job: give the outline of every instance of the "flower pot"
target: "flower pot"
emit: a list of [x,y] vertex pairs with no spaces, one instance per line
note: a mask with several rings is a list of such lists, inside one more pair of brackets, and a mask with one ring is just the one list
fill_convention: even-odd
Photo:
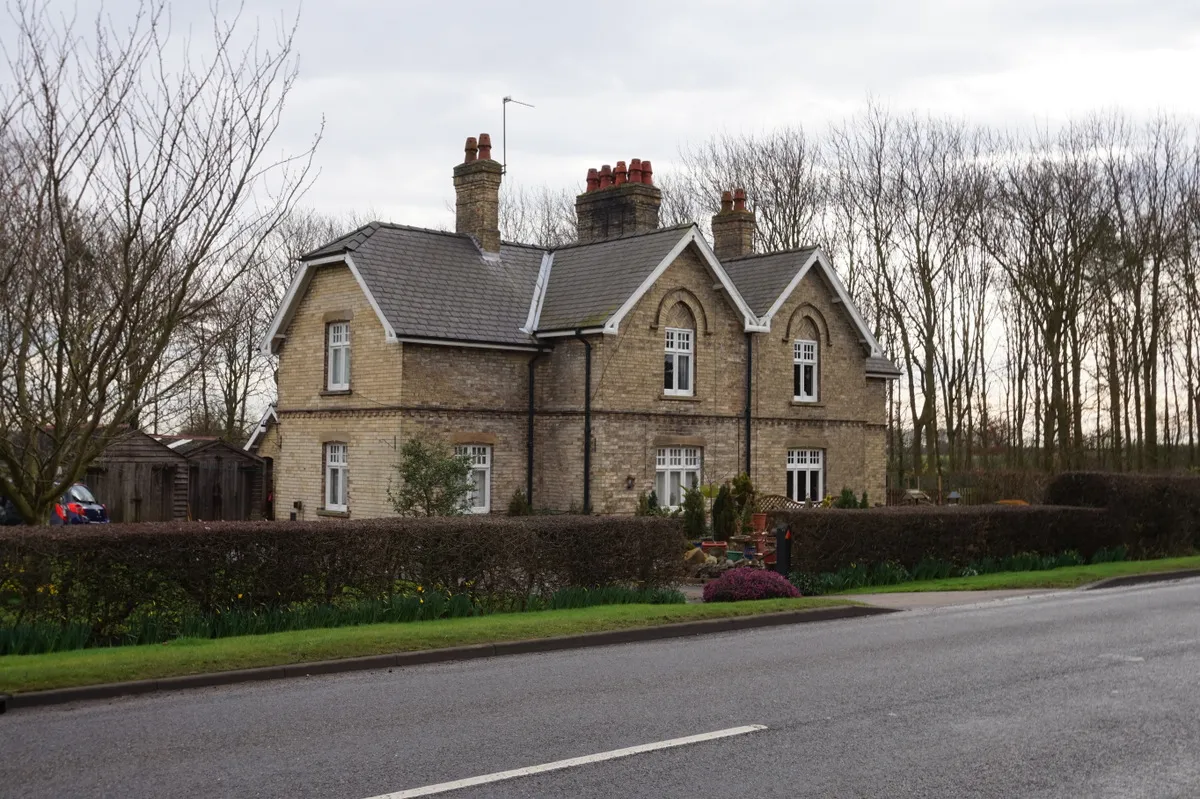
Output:
[[759,533],[765,532],[767,528],[768,516],[766,513],[753,513],[751,516],[751,524],[753,530]]

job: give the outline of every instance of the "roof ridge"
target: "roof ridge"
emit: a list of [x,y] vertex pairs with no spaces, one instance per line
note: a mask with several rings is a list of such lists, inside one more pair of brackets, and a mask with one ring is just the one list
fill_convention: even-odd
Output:
[[733,258],[722,259],[722,263],[726,263],[734,261],[740,261],[773,256],[801,253],[820,249],[820,245],[814,244],[783,250],[778,250],[765,253],[754,253]]
[[681,232],[696,226],[696,222],[689,222],[667,227],[626,235],[584,242],[576,242],[548,250],[558,252],[563,250],[580,248],[645,237],[671,232]]

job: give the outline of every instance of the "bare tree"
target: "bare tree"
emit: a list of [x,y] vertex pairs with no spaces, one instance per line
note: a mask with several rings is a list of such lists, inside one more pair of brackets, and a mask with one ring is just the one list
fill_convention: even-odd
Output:
[[145,2],[130,27],[119,29],[101,14],[85,39],[74,21],[61,22],[38,3],[20,0],[10,7],[13,34],[5,49],[13,81],[0,98],[0,140],[4,148],[0,192],[8,207],[0,232],[9,307],[0,336],[0,489],[29,523],[44,522],[58,496],[154,401],[156,392],[171,392],[187,371],[163,369],[164,355],[183,365],[178,331],[210,314],[228,289],[261,259],[263,248],[310,182],[309,170],[316,142],[299,154],[279,157],[271,142],[296,75],[292,53],[294,27],[282,30],[271,46],[214,11],[210,55],[200,60],[189,53],[174,67],[164,2]]

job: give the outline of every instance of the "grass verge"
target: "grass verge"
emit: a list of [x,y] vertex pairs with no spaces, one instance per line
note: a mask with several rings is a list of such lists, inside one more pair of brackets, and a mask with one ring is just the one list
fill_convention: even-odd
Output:
[[396,652],[419,651],[465,645],[527,640],[593,632],[655,626],[672,623],[854,604],[842,598],[800,598],[731,603],[672,605],[612,605],[570,610],[558,610],[404,623],[364,625],[213,639],[178,639],[165,644],[86,649],[34,655],[0,656],[0,692],[12,693],[287,664]]
[[965,577],[918,581],[878,586],[867,586],[846,591],[838,595],[874,593],[1022,589],[1031,588],[1072,588],[1111,577],[1171,571],[1181,569],[1200,568],[1200,555],[1156,560],[1123,561],[1036,571],[1005,572]]

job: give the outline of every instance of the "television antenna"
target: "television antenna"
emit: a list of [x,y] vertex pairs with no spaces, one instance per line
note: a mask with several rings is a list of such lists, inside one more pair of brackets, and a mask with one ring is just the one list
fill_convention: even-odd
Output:
[[516,100],[509,96],[504,96],[502,102],[502,174],[506,174],[507,170],[506,141],[507,143],[506,128],[506,117],[507,105],[512,102],[522,106],[533,108],[536,107],[531,104]]

